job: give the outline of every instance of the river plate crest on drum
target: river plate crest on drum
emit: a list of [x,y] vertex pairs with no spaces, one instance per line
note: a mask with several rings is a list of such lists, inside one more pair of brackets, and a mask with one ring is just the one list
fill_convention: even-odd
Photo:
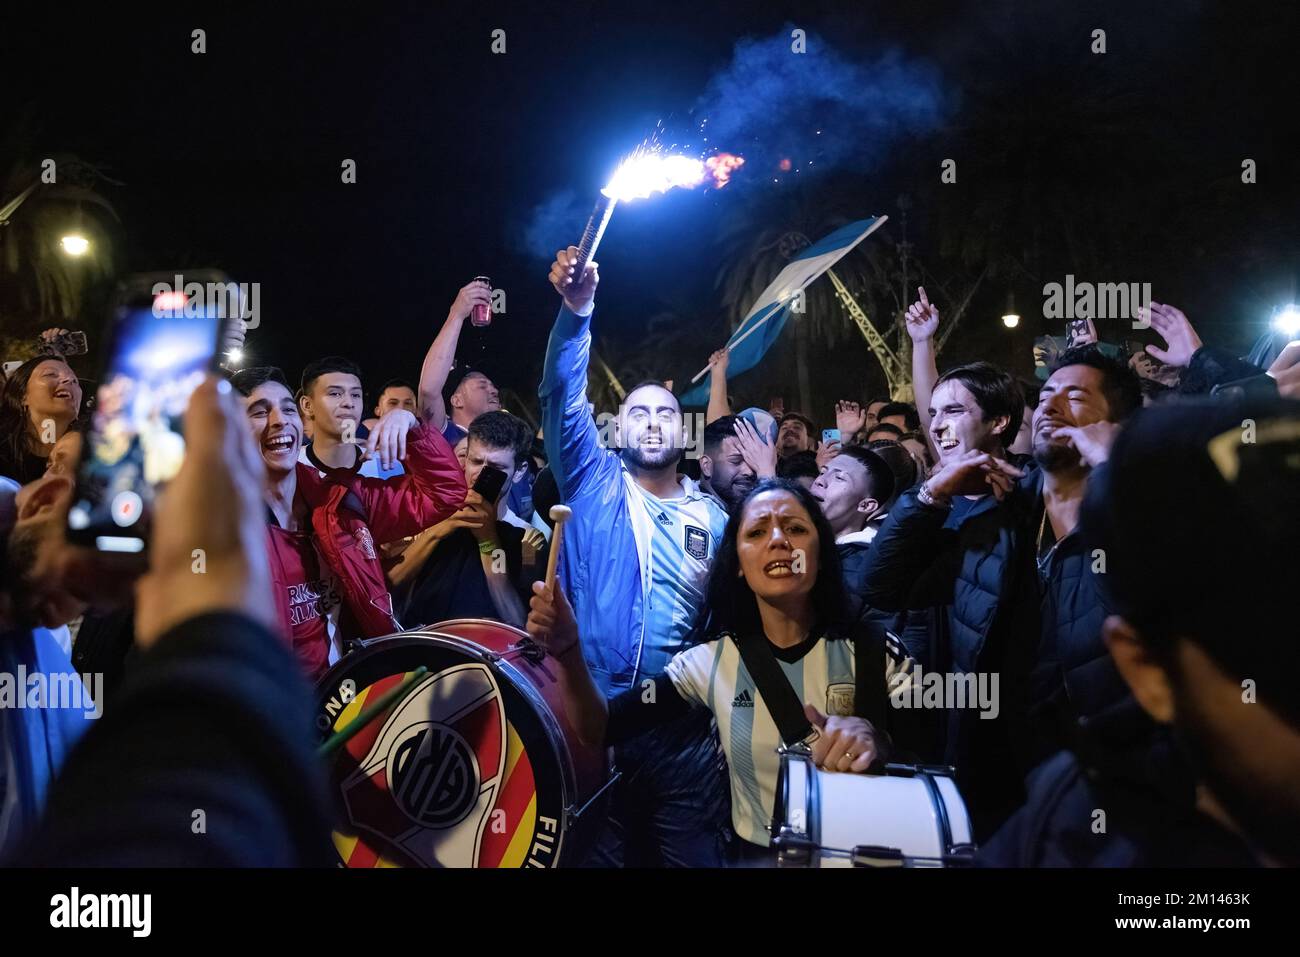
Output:
[[344,728],[365,709],[422,665],[430,670],[403,696],[331,755],[329,772],[339,825],[332,838],[343,865],[350,867],[552,867],[558,862],[565,822],[561,771],[536,716],[511,684],[499,681],[493,667],[447,646],[401,641],[359,652],[335,666],[319,690],[317,724],[324,737]]

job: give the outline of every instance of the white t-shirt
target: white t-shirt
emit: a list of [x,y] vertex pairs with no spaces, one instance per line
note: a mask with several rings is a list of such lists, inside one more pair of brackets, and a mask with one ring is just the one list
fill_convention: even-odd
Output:
[[[672,658],[665,671],[678,693],[691,704],[707,707],[714,715],[730,771],[733,827],[741,838],[762,846],[770,845],[769,831],[780,764],[778,749],[782,744],[780,733],[746,668],[735,640],[725,637],[686,649]],[[853,641],[821,638],[811,645],[800,646],[801,656],[793,662],[776,659],[801,702],[813,705],[826,715],[852,716],[855,706],[855,670]],[[888,644],[881,693],[905,690],[912,662],[891,638]]]

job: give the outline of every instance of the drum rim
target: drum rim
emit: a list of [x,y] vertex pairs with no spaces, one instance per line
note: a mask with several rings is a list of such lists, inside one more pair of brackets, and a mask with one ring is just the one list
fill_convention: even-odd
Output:
[[[777,787],[774,798],[772,838],[775,838],[788,819],[790,811],[790,779],[788,769],[791,762],[796,761],[805,767],[806,792],[804,802],[805,825],[803,839],[810,843],[814,852],[808,863],[812,867],[822,856],[820,828],[820,782],[811,755],[793,750],[781,750]],[[786,851],[778,848],[778,858],[786,859]]]
[[468,638],[442,632],[437,629],[456,624],[484,624],[507,630],[522,638],[530,638],[527,632],[514,626],[491,619],[475,618],[458,618],[356,642],[355,648],[339,659],[316,684],[317,689],[325,687],[327,676],[348,662],[387,648],[432,642],[464,652],[509,679],[511,686],[527,702],[558,759],[561,794],[561,807],[564,818],[556,844],[555,859],[562,860],[567,832],[572,825],[577,796],[576,764],[573,755],[553,713],[537,688],[512,661]]

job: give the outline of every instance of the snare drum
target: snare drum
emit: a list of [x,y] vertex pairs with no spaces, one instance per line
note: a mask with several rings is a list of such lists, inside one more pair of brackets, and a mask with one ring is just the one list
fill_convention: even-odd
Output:
[[941,866],[967,858],[973,851],[970,821],[962,798],[948,769],[903,765],[886,765],[886,773],[869,775],[818,770],[809,755],[792,750],[782,754],[775,798],[772,832],[780,866],[833,867],[879,864],[914,866]]
[[323,740],[346,728],[359,714],[423,665],[428,671],[329,757],[330,784],[340,823],[332,838],[342,864],[351,867],[422,866],[443,867],[553,867],[578,861],[593,834],[599,795],[609,775],[605,751],[583,745],[566,717],[564,673],[523,631],[494,621],[465,618],[363,643],[329,670],[317,686],[317,727]]

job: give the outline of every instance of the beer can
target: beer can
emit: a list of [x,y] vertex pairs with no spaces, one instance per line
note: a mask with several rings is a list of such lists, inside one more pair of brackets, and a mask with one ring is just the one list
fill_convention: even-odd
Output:
[[[480,327],[485,327],[490,325],[492,317],[490,304],[476,304],[473,308],[471,319],[472,326]],[[491,288],[490,278],[484,276],[475,276],[474,281],[478,282],[480,281],[488,285],[489,289]]]

